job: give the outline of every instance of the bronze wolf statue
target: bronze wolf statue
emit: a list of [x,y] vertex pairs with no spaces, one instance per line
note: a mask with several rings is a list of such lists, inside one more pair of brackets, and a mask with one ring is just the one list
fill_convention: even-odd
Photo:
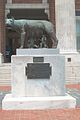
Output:
[[21,48],[56,48],[58,43],[58,41],[56,37],[55,30],[54,32],[54,27],[52,23],[48,21],[42,20],[30,20],[22,19],[18,20],[12,19],[6,19],[6,25],[8,25],[13,28],[11,29],[15,29],[16,32],[20,32],[21,36]]

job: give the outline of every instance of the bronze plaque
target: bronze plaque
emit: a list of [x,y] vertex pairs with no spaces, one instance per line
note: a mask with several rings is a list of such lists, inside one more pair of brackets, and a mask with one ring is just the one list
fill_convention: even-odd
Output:
[[27,66],[26,71],[27,79],[50,79],[51,72],[51,68],[49,63],[28,63]]

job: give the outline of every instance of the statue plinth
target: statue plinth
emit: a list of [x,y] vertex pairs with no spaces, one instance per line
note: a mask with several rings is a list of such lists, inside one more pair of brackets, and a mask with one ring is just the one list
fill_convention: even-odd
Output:
[[12,56],[11,64],[12,68],[11,70],[12,76],[12,93],[6,95],[2,102],[2,108],[5,110],[15,110],[20,109],[18,110],[24,109],[22,110],[40,109],[45,109],[64,108],[75,108],[76,102],[75,98],[71,97],[70,95],[66,94],[65,85],[65,57],[59,54],[59,50],[55,49],[46,49],[42,48],[44,49],[23,49],[17,50],[17,55]]

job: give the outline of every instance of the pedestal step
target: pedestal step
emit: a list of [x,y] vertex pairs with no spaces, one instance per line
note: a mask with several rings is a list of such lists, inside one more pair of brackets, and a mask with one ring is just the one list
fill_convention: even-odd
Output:
[[12,94],[7,94],[2,102],[2,109],[5,110],[30,110],[34,109],[32,110],[41,109],[49,109],[64,108],[75,108],[76,104],[76,99],[67,94],[65,95],[67,96],[61,96],[47,97],[12,97]]

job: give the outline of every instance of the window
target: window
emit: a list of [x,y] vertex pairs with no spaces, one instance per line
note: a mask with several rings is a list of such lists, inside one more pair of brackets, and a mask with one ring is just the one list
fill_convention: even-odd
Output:
[[76,32],[77,44],[77,49],[80,53],[80,11],[76,11]]
[[76,22],[76,31],[77,43],[77,50],[80,51],[80,19],[77,19]]

